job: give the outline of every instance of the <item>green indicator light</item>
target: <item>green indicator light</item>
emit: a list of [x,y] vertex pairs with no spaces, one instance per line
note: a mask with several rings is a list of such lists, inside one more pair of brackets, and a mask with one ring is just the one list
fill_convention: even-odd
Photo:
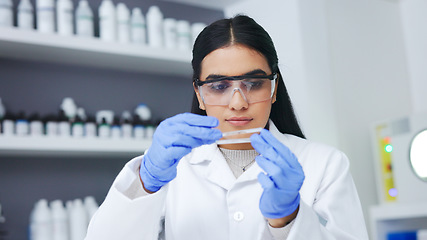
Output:
[[393,150],[393,149],[392,145],[389,144],[385,146],[385,150],[387,153],[391,153]]

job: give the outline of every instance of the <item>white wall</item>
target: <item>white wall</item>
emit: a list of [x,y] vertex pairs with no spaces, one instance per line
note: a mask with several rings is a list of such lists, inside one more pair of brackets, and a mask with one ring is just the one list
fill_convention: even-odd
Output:
[[369,131],[370,124],[375,121],[402,116],[411,113],[410,92],[407,73],[399,9],[397,1],[371,0],[324,0],[327,12],[331,54],[331,66],[335,89],[340,147],[352,160],[352,173],[358,188],[366,219],[369,217],[369,206],[377,203],[374,173],[373,156]]
[[427,66],[427,26],[426,28],[427,20],[427,1],[423,0],[405,0],[399,2],[401,11],[406,54],[408,66],[410,84],[412,97],[411,99],[414,113],[422,113],[427,112]]
[[297,112],[308,138],[336,146],[350,156],[351,170],[359,193],[367,224],[369,220],[369,207],[377,203],[372,149],[369,132],[371,123],[376,121],[409,114],[412,110],[410,91],[405,56],[402,26],[400,18],[400,6],[396,0],[326,0],[320,1],[298,0],[267,0],[262,2],[250,0],[237,4],[225,10],[227,16],[231,16],[235,13],[243,12],[255,18],[272,36],[277,48],[282,66],[286,67],[287,77],[285,81],[295,105]]
[[319,1],[306,2],[306,11],[300,11],[301,2],[297,0],[263,0],[261,7],[259,0],[250,0],[235,4],[225,10],[225,15],[229,17],[239,13],[247,14],[252,17],[268,31],[272,38],[279,56],[279,65],[289,93],[294,105],[296,113],[301,123],[304,132],[309,139],[320,141],[334,146],[338,146],[334,101],[330,75],[327,35],[325,31],[326,25],[323,8],[323,3]]

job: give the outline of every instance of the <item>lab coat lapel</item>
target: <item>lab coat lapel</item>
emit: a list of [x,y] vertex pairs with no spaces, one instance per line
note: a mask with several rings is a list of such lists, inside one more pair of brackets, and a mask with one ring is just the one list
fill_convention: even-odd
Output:
[[207,167],[208,168],[206,172],[206,178],[213,183],[227,190],[230,190],[236,180],[224,157],[221,153],[216,144],[213,145],[213,149],[214,148],[212,152],[212,159],[210,163]]

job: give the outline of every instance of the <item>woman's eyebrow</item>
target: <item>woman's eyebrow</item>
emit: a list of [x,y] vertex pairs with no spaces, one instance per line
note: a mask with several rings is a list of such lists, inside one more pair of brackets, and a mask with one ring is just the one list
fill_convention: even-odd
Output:
[[[267,74],[264,70],[258,69],[254,69],[256,70],[253,70],[243,74],[244,75],[267,75]],[[226,75],[214,74],[210,74],[207,78],[206,76],[206,80],[211,79],[215,79],[223,77],[227,77]]]

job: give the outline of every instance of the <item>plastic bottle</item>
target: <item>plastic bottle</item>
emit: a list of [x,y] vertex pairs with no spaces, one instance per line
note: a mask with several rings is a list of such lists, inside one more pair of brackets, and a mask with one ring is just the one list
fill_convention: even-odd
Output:
[[68,98],[64,98],[61,104],[60,108],[65,114],[69,121],[73,121],[77,114],[77,106],[72,98],[66,97]]
[[132,128],[133,130],[132,121],[132,117],[130,113],[131,112],[126,111],[122,113],[122,117],[121,122],[122,122],[121,126],[122,130],[122,137],[126,139],[128,139],[132,138]]
[[147,121],[143,122],[143,123],[145,127],[145,138],[150,139],[152,139],[155,129],[154,123],[151,121]]
[[126,5],[123,3],[119,3],[117,6],[117,19],[118,37],[118,41],[121,43],[129,43],[130,41],[130,32],[131,34],[130,25],[130,12]]
[[30,225],[31,239],[34,240],[52,240],[52,216],[51,211],[49,208],[48,203],[46,199],[40,199],[36,204],[30,219]]
[[99,8],[99,15],[100,21],[99,19],[100,31],[100,38],[105,41],[112,42],[116,41],[117,37],[116,22],[116,10],[114,4],[111,0],[103,0]]
[[99,207],[94,197],[92,196],[86,196],[84,200],[84,205],[87,213],[88,219],[88,224],[95,213],[98,209]]
[[55,200],[50,203],[52,215],[52,240],[68,240],[69,233],[68,232],[68,216],[65,208],[64,207],[63,202],[60,200]]
[[118,117],[115,117],[113,123],[111,127],[111,137],[115,139],[121,138],[122,136],[122,131],[119,119]]
[[101,122],[98,125],[98,137],[103,138],[109,138],[111,135],[111,128],[106,119],[107,118],[102,118]]
[[85,124],[84,125],[85,137],[89,138],[93,138],[96,137],[96,123],[95,118],[90,116],[87,120]]
[[16,119],[13,113],[9,112],[6,112],[2,122],[2,134],[6,136],[11,136],[15,134],[15,125]]
[[177,43],[176,21],[176,20],[172,18],[165,18],[163,24],[163,32],[165,48],[170,49],[176,49]]
[[12,27],[13,25],[13,5],[11,0],[0,0],[0,27]]
[[20,112],[17,117],[16,124],[16,135],[19,136],[28,136],[29,132],[29,124],[28,120],[25,116],[24,112]]
[[83,37],[94,37],[94,21],[93,12],[89,5],[88,1],[86,0],[80,0],[76,10],[76,17],[75,15],[76,23],[76,35]]
[[37,16],[37,30],[44,33],[53,33],[55,30],[54,6],[54,0],[36,0]]
[[34,29],[34,11],[33,6],[30,1],[31,0],[21,0],[18,6],[17,19],[17,24],[18,28],[23,29],[31,30]]
[[58,135],[58,124],[57,120],[54,115],[49,115],[44,118],[45,128],[45,135],[48,137],[57,137]]
[[203,23],[197,22],[199,23],[194,23],[191,25],[191,29],[192,43],[193,45],[195,42],[195,41],[200,33],[202,32],[207,25]]
[[71,131],[71,126],[69,120],[65,114],[66,113],[62,110],[60,110],[58,117],[58,136],[63,137],[70,137]]
[[147,32],[145,20],[140,8],[133,8],[132,12],[131,21],[131,37],[132,43],[146,45],[146,30]]
[[57,0],[56,13],[57,21],[57,30],[60,35],[68,36],[73,35],[73,2],[70,0]]
[[147,17],[146,21],[147,23],[148,41],[148,45],[151,47],[163,47],[163,15],[158,6],[151,6],[148,11],[147,13]]
[[191,34],[190,25],[188,21],[183,20],[179,20],[178,22],[177,20],[177,27],[176,25],[177,31],[177,41],[178,49],[184,51],[189,51],[191,48]]
[[70,240],[82,240],[85,238],[88,225],[88,219],[86,211],[84,207],[81,199],[77,199],[73,201],[73,206],[70,215]]
[[84,123],[80,116],[78,115],[77,115],[71,126],[71,134],[73,137],[80,138],[84,136],[85,135],[84,130]]
[[44,132],[43,128],[43,124],[38,114],[36,113],[29,117],[29,131],[31,136],[42,136]]
[[142,121],[138,115],[136,115],[134,116],[133,127],[133,135],[135,139],[144,139],[145,137],[145,128],[142,122]]

